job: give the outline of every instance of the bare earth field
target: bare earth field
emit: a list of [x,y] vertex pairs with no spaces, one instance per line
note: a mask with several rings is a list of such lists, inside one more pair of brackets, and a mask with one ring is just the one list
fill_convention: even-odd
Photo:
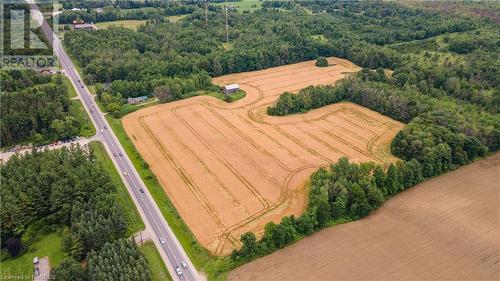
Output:
[[230,273],[227,280],[500,280],[500,191],[500,152],[493,156],[431,180],[402,193],[389,201],[371,216],[362,220],[329,228],[275,253],[243,266]]
[[332,66],[324,68],[315,67],[312,61],[258,71],[229,75],[216,78],[214,82],[219,84],[238,83],[247,94],[244,99],[228,104],[212,97],[202,96],[146,108],[123,117],[123,124],[130,138],[157,177],[184,220],[204,247],[215,255],[226,255],[239,245],[239,236],[246,231],[261,232],[268,221],[279,222],[284,215],[300,214],[304,208],[306,197],[306,183],[311,173],[321,166],[325,166],[343,156],[347,156],[354,161],[372,161],[385,164],[395,160],[389,153],[389,142],[404,125],[387,117],[352,103],[341,103],[329,106],[304,114],[282,117],[267,116],[266,109],[284,90],[293,92],[310,85],[330,84],[361,68],[345,60],[330,58]]

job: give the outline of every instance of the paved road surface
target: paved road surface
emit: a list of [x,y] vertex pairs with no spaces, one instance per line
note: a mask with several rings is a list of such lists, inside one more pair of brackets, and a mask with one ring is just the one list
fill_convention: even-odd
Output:
[[[158,208],[153,199],[115,135],[110,128],[103,114],[94,103],[92,96],[83,82],[70,59],[62,47],[60,40],[53,33],[51,29],[45,21],[42,28],[47,37],[52,39],[55,54],[56,54],[62,67],[71,81],[80,97],[85,108],[89,114],[96,128],[99,139],[103,142],[117,169],[121,174],[122,178],[127,186],[129,192],[136,205],[147,228],[152,232],[153,240],[161,255],[171,275],[174,280],[200,280],[204,279],[196,270]],[[175,273],[175,266],[181,267],[181,260],[187,264],[187,268],[182,268],[183,274],[179,276]],[[32,9],[37,9],[36,5],[31,4]]]
[[44,281],[49,280],[50,272],[51,268],[50,267],[49,258],[50,257],[46,256],[39,259],[38,268],[39,272],[38,273],[34,279],[34,281]]

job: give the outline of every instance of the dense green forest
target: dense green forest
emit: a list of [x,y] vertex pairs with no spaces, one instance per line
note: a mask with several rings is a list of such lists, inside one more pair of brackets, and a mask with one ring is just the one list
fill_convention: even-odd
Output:
[[[475,29],[480,24],[472,19],[451,17],[436,13],[415,9],[402,8],[393,4],[373,5],[369,3],[351,3],[352,8],[328,13],[311,15],[306,9],[289,2],[285,12],[275,9],[276,3],[264,4],[264,8],[251,13],[241,13],[230,9],[229,20],[230,49],[222,46],[225,41],[225,21],[222,8],[218,6],[210,6],[206,26],[204,10],[196,5],[192,14],[179,22],[171,23],[165,18],[152,20],[136,31],[123,28],[112,28],[105,30],[69,32],[65,35],[65,47],[82,67],[84,80],[92,84],[103,84],[101,93],[109,94],[107,106],[113,103],[109,109],[117,110],[117,104],[124,104],[124,98],[153,94],[155,88],[168,83],[170,88],[182,88],[191,83],[193,75],[203,75],[218,76],[223,74],[260,69],[314,59],[320,56],[336,56],[349,59],[362,66],[371,68],[382,67],[394,68],[402,63],[401,54],[392,48],[381,45],[430,37],[438,34]],[[301,4],[310,10],[312,3],[306,2]],[[182,97],[192,97],[191,93],[183,93]],[[197,89],[199,85],[193,84],[190,88]],[[367,25],[371,26],[370,30],[362,29]],[[407,19],[400,24],[401,17]],[[425,32],[420,31],[425,25]]]
[[9,146],[20,143],[32,142],[36,144],[43,144],[52,141],[66,139],[71,137],[78,136],[85,122],[80,114],[76,111],[68,94],[68,89],[60,75],[50,76],[41,75],[34,72],[21,70],[17,71],[3,71],[0,73],[2,81],[2,89],[0,93],[0,109],[2,117],[0,121],[0,143],[2,147]]
[[[55,276],[81,276],[82,280],[108,280],[109,276],[98,274],[92,269],[104,267],[107,274],[115,274],[119,271],[123,271],[124,277],[130,276],[131,280],[148,280],[151,275],[143,256],[131,242],[122,241],[127,232],[127,222],[123,215],[123,211],[114,196],[116,188],[109,176],[101,166],[95,164],[95,155],[78,146],[41,152],[36,150],[23,156],[15,155],[0,167],[2,204],[0,208],[2,250],[6,249],[11,256],[15,257],[28,250],[36,235],[40,230],[49,228],[60,231],[62,247],[67,259],[52,270]],[[89,266],[87,271],[77,267],[75,261],[88,260]],[[121,256],[126,254],[135,257],[134,259],[112,260],[106,257],[113,256]],[[61,277],[55,280],[68,280]],[[109,260],[105,264],[102,260]]]

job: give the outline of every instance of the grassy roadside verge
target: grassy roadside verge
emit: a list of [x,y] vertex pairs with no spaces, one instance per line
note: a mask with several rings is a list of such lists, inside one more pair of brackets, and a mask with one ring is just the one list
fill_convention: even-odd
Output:
[[145,226],[134,203],[129,194],[111,159],[109,157],[106,151],[104,145],[100,142],[94,141],[89,143],[89,147],[90,146],[97,160],[108,173],[115,184],[117,186],[116,199],[121,206],[124,211],[124,215],[127,220],[128,224],[127,236],[130,236],[135,233],[139,231],[144,230]]
[[139,249],[143,253],[147,260],[150,269],[152,273],[152,281],[172,281],[172,279],[168,272],[166,267],[162,260],[160,255],[153,242],[149,241],[144,243]]
[[77,97],[77,95],[76,91],[71,82],[66,76],[62,75],[61,75],[64,85],[66,86],[68,90],[68,94],[69,98],[73,98]]
[[182,219],[162,188],[155,176],[150,170],[148,165],[142,158],[126,134],[120,119],[107,115],[106,117],[110,126],[116,135],[139,174],[148,188],[156,203],[184,249],[191,260],[197,269],[205,272],[210,280],[224,280],[228,272],[228,267],[229,259],[216,257],[209,254],[198,242],[192,233]]
[[77,99],[73,100],[71,100],[70,113],[73,116],[79,121],[81,122],[82,126],[80,130],[79,135],[83,137],[90,137],[96,134],[96,130],[90,118],[85,110],[81,101]]

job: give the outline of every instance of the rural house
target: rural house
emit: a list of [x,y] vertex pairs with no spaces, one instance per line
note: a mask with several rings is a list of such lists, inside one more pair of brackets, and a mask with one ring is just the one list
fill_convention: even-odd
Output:
[[136,104],[141,103],[147,100],[149,98],[146,96],[142,96],[138,97],[132,98],[127,98],[127,103],[130,104]]

